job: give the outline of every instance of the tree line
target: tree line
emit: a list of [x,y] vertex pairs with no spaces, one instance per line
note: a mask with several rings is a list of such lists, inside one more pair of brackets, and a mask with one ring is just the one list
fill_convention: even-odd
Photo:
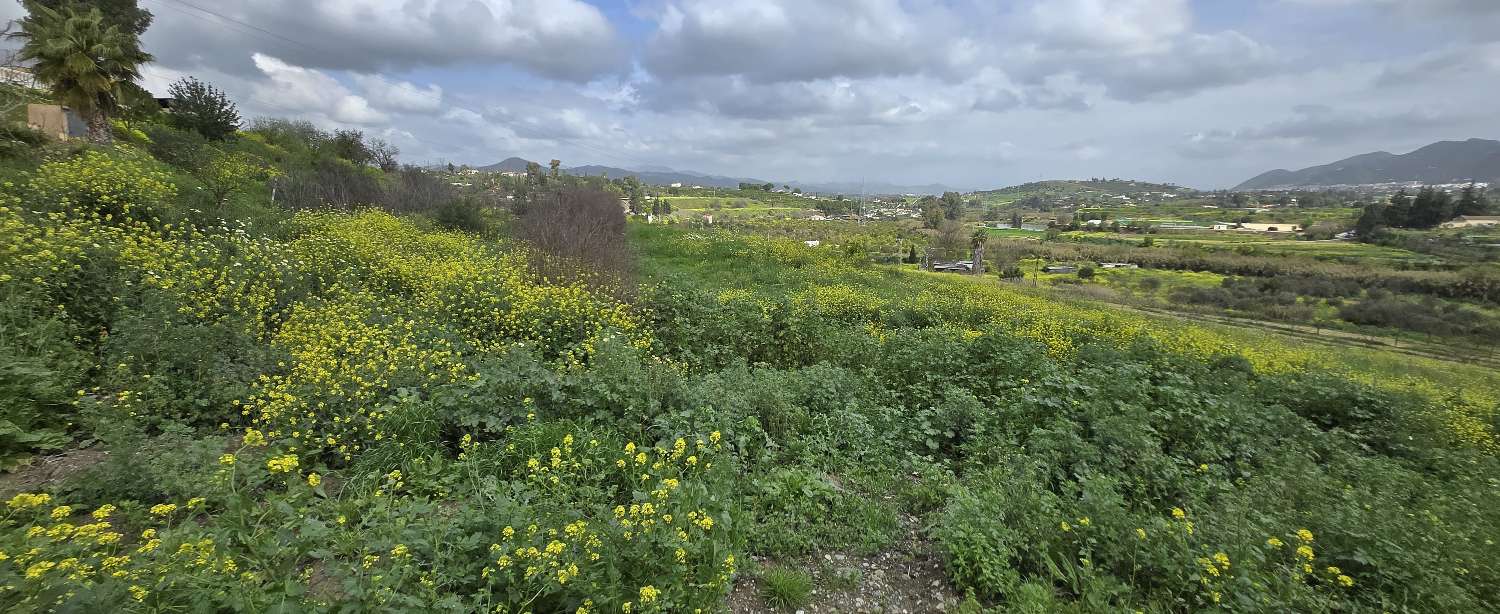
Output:
[[1429,186],[1421,188],[1414,197],[1405,189],[1400,190],[1383,203],[1373,203],[1365,206],[1356,224],[1356,231],[1364,241],[1374,240],[1384,234],[1387,228],[1422,229],[1432,229],[1458,216],[1486,215],[1492,210],[1485,191],[1471,183],[1463,189],[1456,200],[1446,191]]

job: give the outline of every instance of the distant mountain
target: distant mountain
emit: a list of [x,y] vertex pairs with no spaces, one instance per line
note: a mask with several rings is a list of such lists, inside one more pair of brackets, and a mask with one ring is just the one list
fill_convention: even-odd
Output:
[[[607,176],[613,178],[635,176],[644,183],[652,185],[668,185],[679,183],[688,186],[727,188],[736,188],[742,183],[788,185],[810,193],[858,195],[862,192],[867,195],[917,193],[921,194],[940,193],[948,189],[941,185],[905,186],[882,183],[859,184],[854,182],[836,183],[825,183],[788,181],[780,182],[751,178],[722,176],[686,170],[679,170],[657,165],[647,165],[634,170],[600,165],[584,165],[573,167],[563,167],[563,172],[578,176]],[[512,156],[499,163],[477,168],[489,172],[517,172],[526,170],[528,160]]]
[[1269,171],[1236,186],[1235,190],[1243,190],[1404,182],[1418,182],[1436,184],[1469,182],[1500,182],[1500,141],[1473,138],[1465,141],[1440,141],[1400,156],[1382,151],[1355,156],[1329,164],[1292,171],[1281,169]]
[[530,162],[527,160],[517,157],[510,157],[498,163],[478,168],[477,170],[489,172],[524,172]]

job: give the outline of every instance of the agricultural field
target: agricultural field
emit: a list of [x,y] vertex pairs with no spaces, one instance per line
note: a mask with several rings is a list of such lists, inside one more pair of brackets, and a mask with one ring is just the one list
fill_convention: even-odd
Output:
[[[1348,341],[1400,348],[1421,345],[1427,355],[1453,355],[1490,362],[1500,347],[1499,268],[1494,267],[1494,251],[1466,235],[1449,232],[1407,232],[1395,240],[1378,243],[1305,239],[1297,235],[1225,231],[1117,232],[1087,231],[1053,231],[1028,237],[1006,236],[989,229],[986,250],[993,272],[1059,288],[1068,296],[1079,296],[1121,305],[1195,316],[1225,316],[1249,327],[1302,331],[1315,336],[1329,330]],[[1074,269],[1065,275],[1041,272],[1047,265],[1067,265]],[[1106,269],[1101,263],[1127,263],[1136,269]]]

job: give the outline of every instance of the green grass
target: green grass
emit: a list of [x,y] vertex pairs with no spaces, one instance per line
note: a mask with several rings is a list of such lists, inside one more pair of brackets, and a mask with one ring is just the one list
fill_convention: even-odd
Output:
[[762,573],[761,580],[761,597],[771,607],[785,611],[794,610],[805,605],[809,602],[813,586],[813,579],[806,571],[784,566],[775,566]]

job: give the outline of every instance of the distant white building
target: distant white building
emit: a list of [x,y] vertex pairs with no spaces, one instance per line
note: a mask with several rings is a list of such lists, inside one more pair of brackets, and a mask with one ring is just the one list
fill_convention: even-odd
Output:
[[1296,224],[1288,223],[1242,223],[1238,224],[1239,230],[1259,232],[1278,233],[1292,233],[1301,232],[1302,228]]
[[1460,216],[1452,220],[1442,224],[1441,228],[1460,228],[1483,227],[1500,225],[1500,216]]

